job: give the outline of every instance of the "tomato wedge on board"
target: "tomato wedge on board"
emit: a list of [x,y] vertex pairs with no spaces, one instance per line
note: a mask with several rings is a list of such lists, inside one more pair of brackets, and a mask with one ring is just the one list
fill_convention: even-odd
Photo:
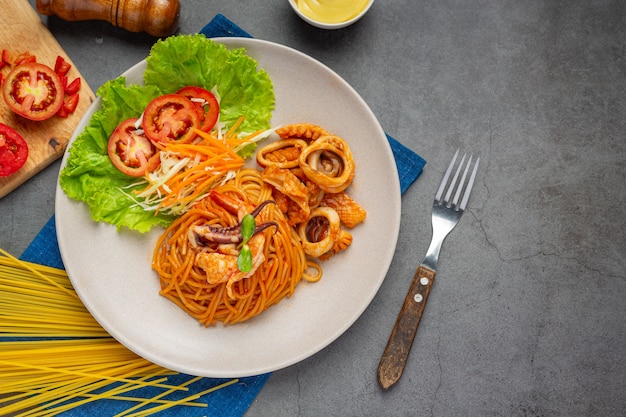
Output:
[[208,132],[214,127],[218,119],[220,109],[219,104],[215,96],[209,91],[203,88],[194,86],[189,86],[181,88],[177,93],[188,98],[193,102],[201,117],[201,125],[200,130]]
[[137,177],[143,176],[146,172],[154,169],[159,165],[159,160],[157,150],[155,146],[136,126],[138,118],[131,118],[122,122],[115,130],[109,139],[107,150],[110,159],[115,167],[123,173],[130,176]]
[[59,56],[58,55],[55,62],[54,71],[56,73],[61,77],[61,76],[65,76],[71,68],[71,64],[68,63],[63,57]]
[[45,120],[55,115],[64,103],[64,90],[59,76],[48,66],[34,62],[28,62],[17,66],[8,74],[3,84],[3,97],[9,108],[14,112],[28,119],[36,121]]
[[11,65],[12,61],[11,53],[9,50],[3,49],[2,51],[1,60],[4,65]]
[[80,78],[76,78],[64,88],[65,94],[70,95],[77,93],[80,89],[81,85],[81,78],[79,77]]
[[78,104],[79,98],[80,97],[78,93],[73,93],[73,94],[66,96],[65,101],[64,99],[64,104],[62,107],[65,111],[71,114],[72,112],[73,114],[76,109]]
[[17,66],[26,63],[32,63],[37,61],[36,56],[32,55],[28,52],[24,52],[24,53],[19,54],[13,63],[13,65]]
[[5,177],[10,175],[19,170],[25,163],[28,157],[28,146],[26,142],[20,134],[12,128],[4,124],[0,123],[0,177]]
[[196,137],[195,129],[200,129],[200,116],[193,103],[187,98],[178,94],[166,94],[153,99],[146,108],[143,115],[142,125],[146,136],[156,143],[165,143],[169,142],[188,143]]

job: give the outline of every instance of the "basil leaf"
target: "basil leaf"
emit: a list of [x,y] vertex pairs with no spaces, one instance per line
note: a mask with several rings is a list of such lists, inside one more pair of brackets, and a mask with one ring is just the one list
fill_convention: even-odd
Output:
[[241,225],[241,231],[244,244],[252,237],[256,228],[256,223],[254,217],[250,214],[246,214],[242,220]]
[[242,272],[249,272],[252,268],[252,256],[251,251],[248,245],[244,244],[241,249],[238,257],[237,262],[238,269]]

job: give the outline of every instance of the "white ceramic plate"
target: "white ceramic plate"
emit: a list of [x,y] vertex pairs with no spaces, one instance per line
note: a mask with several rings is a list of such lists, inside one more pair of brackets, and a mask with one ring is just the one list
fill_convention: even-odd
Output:
[[[280,369],[310,357],[342,335],[366,309],[384,280],[396,246],[400,221],[400,190],[394,158],[382,128],[365,102],[341,77],[319,62],[290,48],[259,40],[239,38],[216,39],[230,48],[243,47],[270,75],[275,86],[276,106],[272,122],[273,126],[302,122],[318,124],[347,140],[351,147],[356,163],[356,177],[349,192],[369,212],[366,222],[353,229],[354,242],[348,250],[323,264],[324,276],[320,282],[299,284],[294,294],[252,320],[235,325],[206,328],[159,294],[159,279],[150,266],[154,245],[162,230],[158,228],[145,235],[125,229],[119,232],[113,225],[92,222],[86,204],[69,199],[57,184],[56,203],[56,224],[59,246],[69,278],[85,305],[101,325],[122,344],[139,355],[163,367],[193,375],[230,378],[256,375]],[[141,83],[145,64],[145,60],[125,72],[128,82]],[[83,118],[75,133],[81,132],[100,105],[98,98]],[[67,152],[61,166],[66,164]]]

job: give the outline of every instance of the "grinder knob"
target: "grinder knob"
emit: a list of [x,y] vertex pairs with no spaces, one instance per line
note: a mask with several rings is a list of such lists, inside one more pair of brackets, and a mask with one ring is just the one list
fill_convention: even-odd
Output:
[[40,14],[50,16],[55,15],[64,20],[71,21],[102,20],[132,32],[144,32],[157,37],[166,37],[173,33],[178,27],[180,8],[179,0],[36,0],[37,9]]

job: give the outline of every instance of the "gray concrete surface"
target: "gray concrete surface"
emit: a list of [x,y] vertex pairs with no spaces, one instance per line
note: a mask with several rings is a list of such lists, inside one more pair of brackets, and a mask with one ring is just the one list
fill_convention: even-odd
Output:
[[[181,33],[195,33],[217,13],[226,15],[256,37],[288,45],[317,58],[343,76],[368,102],[386,131],[429,161],[423,175],[402,198],[402,229],[393,263],[378,295],[356,324],[333,344],[305,361],[273,373],[246,416],[626,416],[626,237],[626,3],[620,0],[488,1],[377,0],[367,16],[358,24],[340,31],[325,32],[306,25],[290,9],[286,0],[212,1],[182,0]],[[439,273],[402,381],[383,393],[376,384],[375,370],[408,285],[430,239],[430,201],[451,153],[459,147],[481,154],[482,163],[469,210],[443,248]],[[154,39],[146,35],[134,35],[102,23],[69,23],[54,19],[44,19],[93,89],[145,57]],[[17,255],[26,247],[53,212],[55,184],[59,166],[57,162],[0,201],[0,247]]]

